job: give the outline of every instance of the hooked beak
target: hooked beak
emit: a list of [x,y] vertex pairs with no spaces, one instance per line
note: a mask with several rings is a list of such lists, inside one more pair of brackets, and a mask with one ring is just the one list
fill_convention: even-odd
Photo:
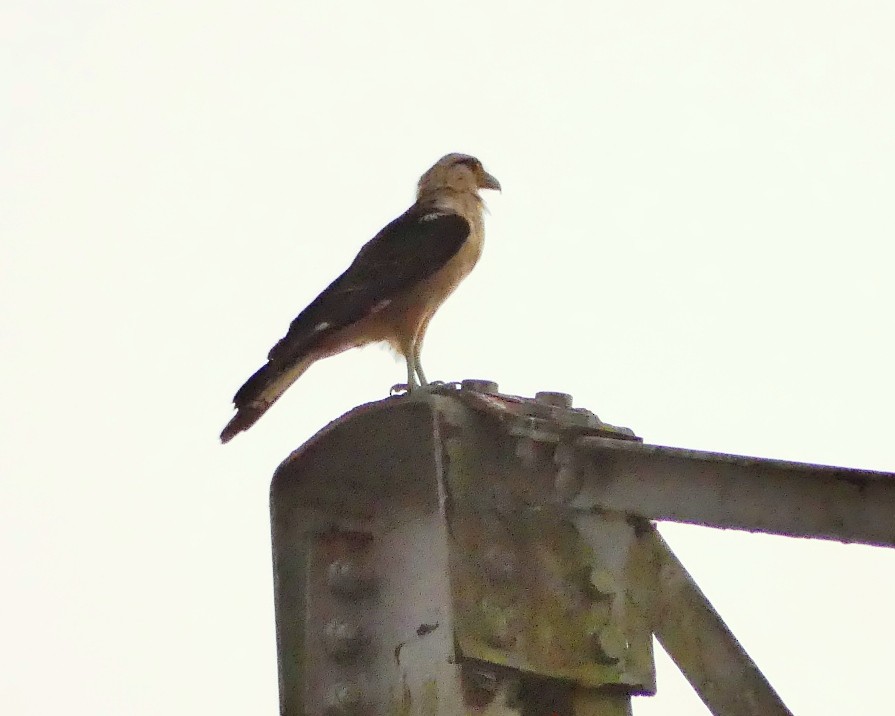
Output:
[[498,180],[494,176],[483,170],[480,178],[479,179],[479,188],[501,191],[501,186]]

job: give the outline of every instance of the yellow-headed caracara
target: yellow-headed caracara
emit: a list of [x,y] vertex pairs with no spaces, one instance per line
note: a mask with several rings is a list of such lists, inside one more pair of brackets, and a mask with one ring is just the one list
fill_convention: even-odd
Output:
[[406,359],[408,390],[428,385],[419,359],[425,330],[434,313],[477,263],[484,243],[483,204],[479,189],[500,189],[500,183],[484,169],[479,159],[454,152],[443,157],[419,179],[416,203],[364,245],[351,265],[293,320],[287,333],[269,352],[268,360],[238,391],[233,399],[237,412],[220,435],[225,443],[238,433],[249,428],[316,361],[354,347],[381,341],[387,342]]

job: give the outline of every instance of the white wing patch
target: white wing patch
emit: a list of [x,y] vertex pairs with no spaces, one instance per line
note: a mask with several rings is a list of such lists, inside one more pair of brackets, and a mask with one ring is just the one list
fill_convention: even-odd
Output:
[[314,333],[320,332],[325,330],[333,325],[329,322],[321,322],[314,327]]
[[391,304],[392,301],[389,299],[384,299],[374,305],[370,312],[371,315],[377,313],[381,311]]
[[420,221],[423,221],[427,222],[436,220],[447,215],[448,214],[444,212],[434,211],[436,212],[431,212],[420,217]]

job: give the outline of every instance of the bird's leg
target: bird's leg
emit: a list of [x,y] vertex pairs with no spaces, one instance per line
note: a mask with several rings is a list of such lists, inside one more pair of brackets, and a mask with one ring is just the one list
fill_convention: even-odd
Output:
[[420,387],[416,374],[416,368],[414,350],[413,346],[410,346],[405,356],[407,371],[407,391],[411,392]]
[[415,367],[415,371],[419,379],[421,386],[427,386],[429,382],[426,377],[421,364],[421,356],[422,340],[418,338],[414,343],[412,351],[413,361]]
[[408,392],[414,391],[427,392],[437,391],[446,385],[441,381],[429,382],[423,370],[421,362],[422,336],[422,329],[414,338],[406,354],[408,374]]

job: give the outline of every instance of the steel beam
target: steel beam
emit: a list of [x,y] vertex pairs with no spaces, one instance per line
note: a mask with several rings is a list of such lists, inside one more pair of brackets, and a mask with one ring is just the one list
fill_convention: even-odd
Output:
[[456,716],[477,713],[493,716],[618,716],[629,713],[631,694],[654,692],[651,634],[645,613],[629,597],[624,587],[645,571],[634,528],[623,515],[587,514],[558,505],[532,503],[531,482],[530,473],[514,455],[519,438],[506,435],[501,424],[451,398],[420,401],[400,400],[359,408],[324,429],[282,463],[271,484],[271,505],[281,711],[284,716]]
[[320,432],[281,464],[270,486],[281,711],[286,716],[396,714],[403,716],[482,714],[493,716],[617,716],[630,713],[630,694],[654,691],[650,630],[654,633],[714,714],[728,716],[787,716],[787,709],[648,520],[653,519],[895,547],[895,475],[645,445],[631,431],[602,423],[593,413],[571,407],[571,397],[547,392],[535,400],[501,395],[490,383],[419,398],[397,398],[357,408]]
[[801,537],[808,537],[891,547],[895,546],[895,478],[893,474],[682,449],[585,435],[574,442],[574,449],[580,458],[578,466],[581,489],[573,503],[579,507],[597,507],[631,513],[648,518]]
[[643,590],[641,585],[634,590],[634,595],[652,615],[652,627],[658,641],[666,650],[710,711],[716,716],[793,716],[789,710],[715,610],[687,571],[652,525],[644,521],[639,538],[648,556],[654,578],[651,588]]

